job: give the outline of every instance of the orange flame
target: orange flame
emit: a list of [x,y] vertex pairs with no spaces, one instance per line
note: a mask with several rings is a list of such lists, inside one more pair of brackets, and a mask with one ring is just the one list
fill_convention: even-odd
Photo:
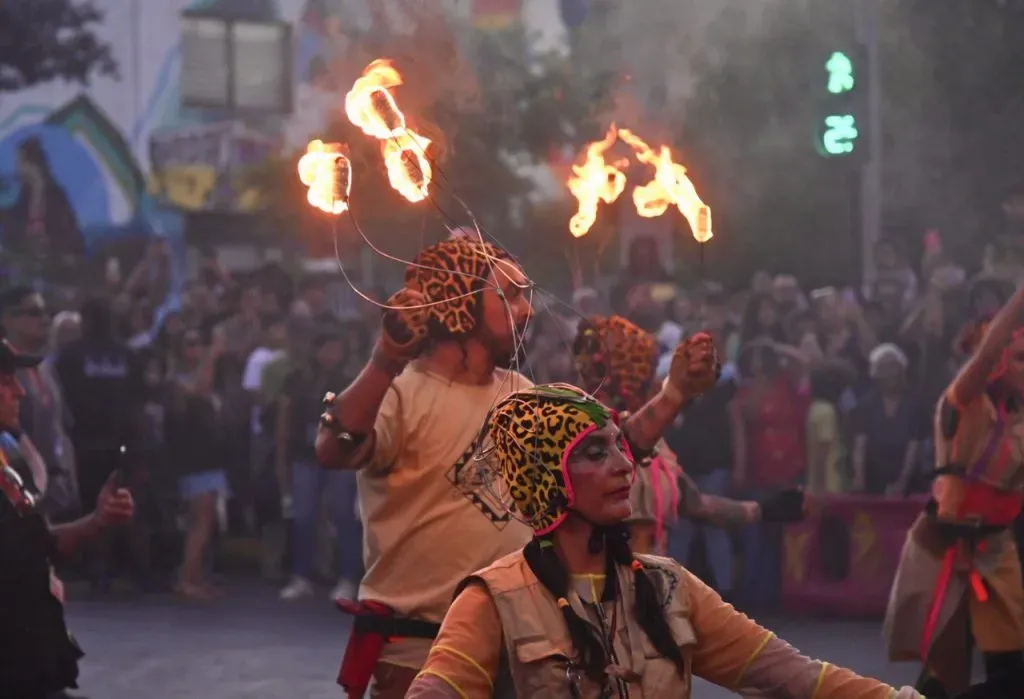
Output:
[[410,202],[416,203],[427,198],[432,172],[429,160],[425,156],[425,152],[431,141],[410,130],[400,135],[383,142],[383,155],[391,186]]
[[403,84],[402,77],[387,59],[377,59],[370,63],[345,97],[345,111],[350,122],[372,137],[383,140],[397,136],[406,130],[405,119],[389,90]]
[[340,143],[324,143],[317,139],[308,144],[306,153],[300,158],[297,169],[301,182],[309,188],[307,198],[312,206],[328,214],[340,215],[348,209],[351,186],[351,162],[342,152]]
[[632,197],[638,213],[641,217],[652,218],[662,215],[670,205],[675,205],[688,221],[695,239],[702,244],[713,238],[710,208],[700,198],[683,165],[673,162],[670,149],[663,145],[657,155],[648,144],[627,129],[619,129],[619,137],[633,148],[640,162],[655,167],[655,177],[649,183],[635,187]]
[[584,165],[572,167],[573,174],[567,181],[568,188],[578,202],[578,210],[569,223],[569,228],[572,235],[577,238],[586,235],[595,222],[599,203],[603,201],[609,204],[614,203],[624,190],[626,182],[626,175],[621,169],[628,164],[628,160],[619,160],[608,164],[604,158],[604,153],[615,143],[617,135],[616,128],[613,123],[602,140],[587,145]]
[[405,116],[399,108],[390,90],[403,84],[403,78],[388,59],[377,59],[370,63],[345,97],[345,111],[350,122],[368,135],[381,141],[384,160],[391,186],[408,200],[415,203],[427,198],[433,171],[425,152],[431,141],[407,127]]

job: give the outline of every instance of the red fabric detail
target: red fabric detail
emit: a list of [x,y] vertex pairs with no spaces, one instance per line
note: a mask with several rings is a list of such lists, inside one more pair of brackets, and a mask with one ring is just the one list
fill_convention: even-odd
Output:
[[942,606],[954,569],[956,557],[956,547],[950,547],[945,553],[942,566],[937,580],[928,615],[923,631],[920,649],[920,657],[923,662],[927,662],[928,654],[937,625]]
[[989,597],[983,578],[976,570],[971,570],[969,577],[970,584],[979,602],[984,603],[988,601]]
[[[379,634],[352,630],[342,661],[336,682],[342,687],[350,699],[361,699],[365,694],[385,644],[390,640]],[[395,613],[388,606],[372,601],[357,601],[337,599],[337,606],[343,613],[355,616],[371,615],[391,616]]]
[[806,469],[806,417],[810,403],[807,396],[802,393],[788,376],[780,374],[764,389],[756,403],[751,405],[754,400],[754,388],[748,385],[741,388],[737,396],[740,405],[750,406],[744,411],[748,449],[749,469],[749,485],[755,488],[771,490],[787,487],[805,475]]
[[[971,483],[966,489],[963,500],[958,511],[958,518],[965,519],[977,517],[986,525],[1011,526],[1021,513],[1024,497],[1021,493],[1004,491],[989,485],[980,483]],[[957,546],[951,546],[945,553],[941,570],[937,580],[922,638],[920,653],[922,661],[927,661],[927,653],[934,635],[942,605],[954,570],[957,551]],[[973,567],[968,574],[969,585],[979,602],[984,603],[990,599],[983,577]],[[984,552],[988,547],[987,541],[980,541],[975,546],[975,551]]]
[[972,483],[967,486],[963,500],[958,511],[958,517],[964,519],[975,517],[981,518],[984,523],[989,525],[1008,526],[1012,525],[1022,511],[1024,504],[1024,495],[1018,492],[1008,492],[984,483]]

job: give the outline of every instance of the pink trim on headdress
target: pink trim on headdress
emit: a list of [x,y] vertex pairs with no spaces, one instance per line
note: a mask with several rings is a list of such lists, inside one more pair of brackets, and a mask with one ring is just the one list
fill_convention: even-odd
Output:
[[574,504],[575,496],[567,464],[568,457],[581,440],[591,433],[597,430],[599,425],[592,423],[578,434],[571,441],[563,451],[560,460],[560,464],[563,476],[567,498],[567,502],[565,506],[565,511],[560,515],[549,525],[540,529],[535,529],[535,533],[538,537],[549,533],[559,526],[567,516],[569,508]]

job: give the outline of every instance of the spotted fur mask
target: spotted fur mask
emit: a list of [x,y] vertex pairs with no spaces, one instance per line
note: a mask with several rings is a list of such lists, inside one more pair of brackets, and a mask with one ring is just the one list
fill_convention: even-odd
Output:
[[408,287],[420,291],[431,305],[427,310],[430,326],[457,338],[465,337],[473,332],[480,314],[481,294],[497,263],[507,265],[512,258],[508,253],[489,243],[465,239],[447,239],[426,248],[418,254],[406,271],[405,282]]
[[617,422],[617,414],[578,388],[565,384],[546,384],[516,392],[503,399],[490,413],[483,429],[477,458],[484,461],[497,497],[538,535],[550,534],[565,518],[575,499],[567,465],[568,456],[582,438],[612,421]]
[[625,318],[616,315],[611,317],[593,316],[580,323],[573,346],[575,358],[583,386],[590,392],[601,391],[608,396],[611,404],[616,410],[633,412],[639,409],[646,399],[655,371],[657,346],[651,335]]

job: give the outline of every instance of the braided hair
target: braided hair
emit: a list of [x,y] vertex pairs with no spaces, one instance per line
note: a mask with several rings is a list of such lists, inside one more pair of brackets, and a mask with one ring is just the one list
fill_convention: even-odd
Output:
[[[616,566],[628,566],[633,570],[635,591],[635,613],[637,620],[659,654],[673,662],[682,677],[685,672],[685,661],[663,613],[662,601],[641,563],[634,556],[628,542],[629,534],[628,525],[621,523],[612,526],[595,528],[595,535],[604,539],[606,554],[606,584],[602,601],[614,601],[619,594]],[[604,644],[591,625],[577,615],[567,601],[570,585],[569,575],[556,554],[551,534],[533,539],[524,550],[525,560],[542,585],[555,597],[567,626],[580,665],[590,679],[599,683],[604,683],[609,660]]]

